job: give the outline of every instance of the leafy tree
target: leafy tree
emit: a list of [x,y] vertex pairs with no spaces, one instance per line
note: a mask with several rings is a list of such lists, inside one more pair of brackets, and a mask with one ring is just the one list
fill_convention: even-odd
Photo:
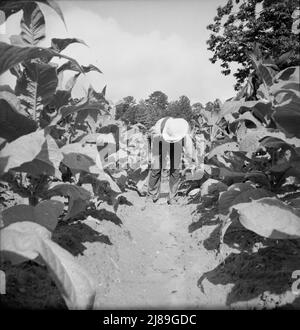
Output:
[[203,108],[204,108],[202,104],[203,103],[197,102],[193,104],[192,105],[192,110],[193,114],[198,115],[196,114],[200,114]]
[[155,91],[144,101],[148,104],[150,104],[156,106],[162,110],[162,111],[167,109],[168,104],[168,96],[164,93],[160,91]]
[[141,100],[135,109],[135,118],[136,122],[141,123],[147,127],[148,129],[154,125],[159,119],[167,115],[168,99],[167,95],[160,91],[155,91],[145,100]]
[[241,65],[234,74],[237,80],[235,87],[236,91],[240,88],[252,69],[252,64],[247,54],[254,49],[254,43],[260,43],[265,56],[272,57],[275,61],[279,60],[281,55],[289,52],[288,60],[278,62],[279,68],[283,69],[289,66],[299,63],[299,40],[293,27],[295,19],[293,14],[299,4],[298,0],[252,0],[239,2],[239,0],[228,0],[226,5],[217,7],[217,15],[213,18],[213,23],[206,26],[212,33],[207,41],[208,46],[208,50],[213,51],[213,56],[209,59],[213,63],[220,59],[223,74],[227,75],[231,73],[229,64],[235,62]]
[[133,124],[135,123],[135,114],[136,108],[135,110],[136,102],[136,101],[133,96],[126,96],[128,97],[124,97],[116,106],[116,114],[115,116],[116,120],[120,119],[122,120],[130,123]]
[[146,126],[147,130],[148,129],[154,125],[158,120],[164,116],[162,113],[161,109],[157,106],[146,102],[147,101],[141,100],[143,101],[140,101],[136,108],[136,121]]
[[130,106],[120,119],[124,121],[125,122],[131,124],[135,124],[137,123],[136,114],[137,110],[137,106],[135,105],[131,106]]
[[170,103],[167,110],[167,115],[170,116],[177,118],[183,118],[190,122],[193,116],[192,108],[190,102],[189,98],[186,96],[182,96],[179,98],[180,99]]

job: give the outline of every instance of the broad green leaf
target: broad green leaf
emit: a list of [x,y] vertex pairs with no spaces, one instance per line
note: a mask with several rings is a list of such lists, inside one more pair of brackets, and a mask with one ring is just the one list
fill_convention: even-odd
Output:
[[270,190],[271,188],[270,182],[268,177],[265,173],[258,171],[253,171],[245,174],[245,180],[249,180],[254,183],[257,184],[258,184],[262,187],[266,188],[266,189]]
[[262,145],[264,147],[271,148],[279,150],[280,148],[284,149],[288,149],[290,150],[295,149],[290,144],[283,140],[279,138],[271,136],[266,136],[260,140],[260,145]]
[[237,101],[227,101],[221,105],[221,110],[219,113],[219,117],[218,121],[219,121],[224,117],[230,114],[237,113],[238,113],[241,107],[245,107],[251,109],[256,105],[263,101],[250,101],[241,100]]
[[299,79],[300,73],[300,67],[289,67],[275,76],[273,85],[270,87],[270,91],[273,97],[273,102],[274,106],[280,105],[294,96],[300,98],[300,83]]
[[6,85],[2,85],[4,86],[0,86],[0,99],[2,99],[6,101],[16,112],[23,114],[25,114],[23,111],[22,113],[20,101],[16,95],[15,95],[13,90],[9,90],[8,87],[10,86]]
[[78,72],[80,72],[76,66],[74,65],[72,61],[68,61],[66,62],[59,67],[58,66],[57,72],[60,73],[61,73],[67,70]]
[[247,121],[245,120],[253,122],[256,126],[257,127],[263,126],[262,125],[262,123],[255,118],[251,112],[246,112],[242,114],[235,120],[233,121],[230,120],[229,123],[237,123],[241,121]]
[[110,184],[111,189],[117,191],[115,192],[120,192],[120,188],[119,188],[120,186],[122,190],[124,190],[126,186],[128,176],[127,171],[123,170],[121,170],[117,168],[118,169],[112,170],[114,171],[109,171],[109,173],[111,177],[106,173],[104,172],[109,178],[107,178],[107,180]]
[[91,197],[90,193],[82,187],[71,184],[58,184],[46,192],[46,195],[48,198],[54,196],[64,196],[69,198],[68,211],[64,219],[67,220],[77,215],[86,209],[86,207]]
[[128,180],[132,182],[136,187],[139,193],[142,194],[147,192],[148,176],[149,172],[148,168],[148,164],[145,166],[141,166],[134,170],[130,170],[128,176]]
[[19,99],[12,93],[8,91],[0,91],[0,137],[5,138],[9,142],[13,141],[21,136],[28,134],[36,130],[37,126],[36,122],[25,116],[21,108]]
[[[257,74],[262,80],[265,87],[265,91],[269,94],[269,88],[272,84],[273,83],[273,79],[279,69],[274,64],[270,64],[266,62],[263,58],[262,54],[260,50],[257,53],[254,49],[254,52],[248,53],[249,56],[252,61],[253,64]],[[270,99],[270,97],[268,94],[267,98]]]
[[35,121],[37,118],[37,112],[42,110],[43,107],[49,104],[55,93],[58,82],[58,80],[55,67],[51,65],[47,64],[35,63],[25,63],[25,68],[21,77],[17,80],[16,89],[15,87],[16,93],[20,98],[23,106],[26,110],[32,117]]
[[228,186],[220,181],[213,179],[209,178],[211,179],[206,180],[201,186],[200,190],[201,192],[201,196],[204,196],[210,194],[219,193],[227,190]]
[[52,50],[47,48],[35,47],[25,47],[10,45],[4,42],[0,42],[0,75],[6,71],[12,68],[16,65],[32,59],[39,58],[47,58],[55,56],[68,59],[74,63],[78,68],[81,72],[81,66],[73,59],[65,55],[63,55]]
[[273,89],[276,85],[276,83],[280,83],[280,82],[284,81],[287,83],[294,82],[299,83],[300,66],[294,66],[293,67],[289,67],[281,71],[275,76],[274,81],[275,82],[273,86],[272,87]]
[[11,169],[18,167],[27,162],[31,162],[42,150],[43,146],[46,142],[45,131],[41,130],[20,137],[12,142],[8,144],[1,150],[0,165],[0,174],[7,172]]
[[[260,122],[262,123],[269,124],[273,110],[272,103],[270,102],[262,102],[258,103],[250,110],[253,116],[254,116],[259,119]],[[244,108],[242,107],[240,111],[242,114],[243,112],[244,111],[249,111],[249,109],[248,108]]]
[[[51,125],[52,120],[54,120],[58,113],[58,109],[61,107],[66,105],[70,103],[71,99],[71,94],[69,91],[63,90],[57,90],[56,92],[51,99],[50,103],[45,108],[44,106],[41,112],[40,111],[39,121],[40,127],[43,128],[49,125]],[[51,134],[55,128],[58,129],[58,127],[52,127]]]
[[[5,13],[5,17],[6,19],[11,15],[23,9],[29,2],[33,2],[34,1],[27,0],[23,0],[13,1],[7,0],[9,1],[1,1],[0,6],[0,10],[1,10]],[[58,4],[53,0],[35,0],[34,2],[39,2],[49,6],[50,7],[58,14],[64,23],[65,25],[65,22],[63,14]]]
[[82,101],[75,105],[71,105],[62,107],[60,110],[60,114],[52,124],[52,125],[55,124],[62,119],[68,116],[73,114],[82,113],[77,121],[79,123],[81,123],[86,118],[89,116],[95,121],[99,120],[99,116],[105,114],[109,114],[109,113],[105,108],[103,101],[91,101],[88,99],[83,99]]
[[239,150],[242,151],[247,152],[247,156],[249,156],[250,157],[253,153],[257,151],[257,150],[260,146],[259,140],[265,136],[266,132],[267,131],[263,128],[261,129],[247,129],[244,134],[244,135],[241,136],[241,140],[239,142]]
[[232,151],[238,151],[239,149],[239,145],[235,142],[228,142],[230,143],[225,143],[220,145],[216,147],[212,150],[210,152],[207,157],[209,159],[210,159],[215,156],[219,156],[224,154],[225,152]]
[[298,128],[300,121],[299,109],[300,105],[300,80],[299,82],[300,66],[296,67],[290,67],[282,71],[276,75],[274,79],[274,83],[271,87],[270,90],[274,98],[273,102],[274,108],[274,112],[273,117],[278,127],[289,137],[295,137],[299,138],[300,136]]
[[83,40],[75,38],[68,38],[62,39],[56,38],[52,38],[51,41],[51,48],[56,51],[59,52],[60,52],[65,49],[68,45],[75,43],[79,43],[83,44],[87,46],[85,42]]
[[86,125],[89,132],[94,133],[99,126],[99,123],[103,114],[103,105],[101,104],[96,107],[92,107],[88,106],[83,110],[81,110],[77,113],[75,121],[75,125]]
[[54,139],[49,135],[47,135],[45,140],[40,151],[36,157],[32,160],[28,162],[25,162],[18,167],[14,168],[15,171],[23,172],[28,173],[32,175],[37,177],[41,175],[56,176],[54,177],[60,178],[61,174],[59,170],[59,165],[63,158],[63,156]]
[[300,133],[299,129],[300,121],[300,97],[296,96],[292,96],[289,100],[279,105],[274,108],[275,112],[274,111],[273,117],[278,127],[289,137],[295,137],[300,138]]
[[52,99],[49,105],[57,109],[68,104],[71,100],[71,94],[69,91],[61,90],[57,90]]
[[197,181],[201,179],[204,175],[204,169],[200,168],[202,169],[197,169],[190,171],[186,171],[185,174],[185,180],[192,181]]
[[[22,257],[23,261],[27,259],[33,260],[40,256],[46,265],[69,309],[88,309],[93,307],[96,291],[94,281],[84,269],[76,263],[75,258],[68,252],[55,243],[50,240],[50,233],[44,228],[36,224],[29,222],[18,222],[10,225],[0,231],[1,241],[0,239],[1,252],[6,258],[15,260],[15,256]],[[19,257],[19,262],[22,261]]]
[[240,151],[248,152],[247,153],[248,155],[252,155],[252,153],[256,151],[259,147],[261,147],[260,141],[266,138],[267,137],[272,137],[286,141],[286,143],[293,145],[297,147],[300,146],[300,140],[296,138],[287,138],[285,134],[282,132],[265,128],[266,127],[261,127],[257,129],[247,129],[244,135],[239,142],[239,147]]
[[23,41],[27,44],[34,46],[38,44],[41,40],[45,39],[45,19],[43,14],[38,5],[34,2],[30,2],[24,6],[23,11],[23,16],[21,22],[21,37]]
[[[70,61],[67,62],[61,65],[58,69],[58,73],[68,70],[77,72],[82,73],[80,72],[87,73],[91,71],[95,71],[101,73],[103,72],[100,69],[94,65],[90,64],[87,66],[81,66],[81,71],[78,70],[78,67],[77,67]],[[103,95],[105,95],[104,93]]]
[[96,92],[92,86],[90,85],[87,92],[87,99],[91,102],[96,102],[100,101],[106,104],[110,103],[105,99],[106,87],[106,85],[100,93]]
[[69,309],[77,310],[88,309],[92,309],[93,307],[96,294],[96,285],[94,281],[87,272],[86,270],[79,265],[71,254],[49,239],[39,239],[39,253],[42,258],[51,272],[52,276],[64,299]]
[[81,173],[80,180],[81,184],[91,184],[93,188],[94,194],[97,195],[98,190],[103,188],[104,186],[107,191],[108,192],[112,191],[112,192],[117,194],[121,193],[121,191],[118,185],[110,175],[103,171],[99,171],[97,174],[93,173]]
[[248,183],[237,183],[239,184],[234,184],[229,187],[227,191],[221,193],[219,197],[218,204],[220,214],[226,215],[229,211],[232,206],[239,203],[249,202],[253,200],[259,199],[265,197],[271,197],[275,195],[271,192],[262,188],[256,188],[254,184]]
[[98,153],[96,145],[91,145],[87,144],[83,145],[82,143],[71,143],[73,144],[68,144],[64,146],[60,149],[63,155],[63,159],[62,162],[71,169],[71,171],[75,174],[82,171],[94,173],[99,173],[102,168],[103,167],[99,168],[96,163],[96,158]]
[[56,227],[58,221],[58,217],[60,216],[64,209],[64,204],[58,201],[46,200],[48,201],[43,201],[34,207],[34,206],[22,204],[13,206],[2,211],[2,217],[5,228],[6,227],[11,224],[16,222],[27,221],[31,221],[36,223],[44,227],[53,232]]
[[[2,260],[8,260],[14,264],[19,264],[27,260],[33,260],[37,258],[39,254],[36,249],[37,244],[38,235],[43,235],[50,238],[51,234],[46,228],[38,225],[32,222],[23,221],[21,222],[13,223],[8,226],[1,229],[0,232],[0,251]],[[35,231],[38,230],[38,233]]]
[[[103,73],[99,68],[92,64],[90,64],[86,66],[82,66],[82,69],[84,73],[89,73],[87,72],[95,71],[99,73]],[[105,96],[106,89],[106,85],[101,92],[102,95]]]
[[264,198],[262,199],[256,200],[249,203],[240,203],[232,207],[237,210],[239,214],[239,220],[244,227],[256,233],[261,236],[274,239],[300,239],[300,213],[290,206],[277,199],[271,198]]
[[78,78],[80,74],[80,72],[78,73],[73,76],[66,82],[65,86],[65,90],[69,91],[71,92],[76,83]]

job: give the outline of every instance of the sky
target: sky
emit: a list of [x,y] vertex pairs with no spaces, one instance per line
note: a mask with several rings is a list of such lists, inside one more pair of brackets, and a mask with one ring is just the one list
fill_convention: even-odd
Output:
[[[198,102],[205,103],[219,98],[222,102],[235,95],[233,86],[235,81],[232,76],[225,76],[221,74],[220,63],[213,64],[208,60],[213,54],[207,50],[206,40],[210,37],[206,26],[213,21],[218,6],[226,4],[227,0],[118,0],[58,1],[65,18],[67,30],[58,16],[52,9],[44,5],[40,5],[46,19],[46,38],[40,45],[49,47],[51,38],[75,37],[84,40],[88,46],[77,44],[70,45],[63,53],[73,57],[82,65],[94,64],[99,67],[103,73],[92,72],[80,77],[73,91],[73,97],[83,96],[90,83],[99,92],[107,84],[107,98],[115,102],[130,94],[138,100],[147,98],[152,92],[160,90],[168,95],[169,101],[177,99],[182,95],[188,96],[192,103]],[[19,25],[21,13],[8,18],[6,26],[6,36],[2,35],[2,40],[20,32]],[[0,79],[5,79],[12,84],[12,78],[7,74]],[[66,72],[65,81],[71,76],[71,72]]]

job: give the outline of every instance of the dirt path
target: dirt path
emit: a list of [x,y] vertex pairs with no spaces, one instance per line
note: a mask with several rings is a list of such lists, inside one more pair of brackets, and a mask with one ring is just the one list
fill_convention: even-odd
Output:
[[[124,195],[133,205],[121,205],[117,213],[118,219],[107,213],[106,217],[111,221],[99,221],[92,218],[87,219],[84,223],[107,238],[99,242],[85,243],[86,250],[78,258],[80,263],[89,270],[98,283],[98,291],[95,305],[95,309],[113,309],[120,308],[151,309],[160,308],[164,309],[233,308],[275,308],[283,305],[299,309],[299,301],[291,292],[291,273],[296,269],[300,269],[299,256],[299,244],[271,242],[273,246],[262,249],[262,253],[240,253],[232,246],[225,251],[227,257],[225,265],[215,249],[219,237],[214,234],[217,227],[210,216],[210,222],[204,224],[197,230],[191,230],[192,215],[198,205],[183,203],[171,206],[151,204],[142,212],[144,199],[139,197],[135,191],[129,191]],[[256,242],[257,236],[248,231],[240,233],[240,228],[236,233],[233,228],[232,238],[237,237],[243,242],[245,252],[248,244]],[[257,243],[254,248],[262,247],[262,243]],[[202,287],[199,280],[203,277]],[[208,274],[206,280],[202,274]],[[195,219],[199,219],[197,212]]]
[[[91,269],[90,260],[87,255],[95,254],[99,260],[100,273],[99,284],[99,291],[96,301],[96,308],[113,308],[117,307],[124,308],[179,308],[188,307],[195,308],[203,303],[203,295],[197,287],[197,280],[202,273],[207,270],[208,260],[212,256],[205,250],[199,254],[199,249],[195,246],[196,240],[192,238],[187,229],[191,218],[191,212],[194,206],[180,205],[171,206],[154,204],[147,206],[146,210],[141,211],[144,201],[133,192],[129,192],[126,197],[134,204],[130,206],[121,206],[118,213],[122,223],[121,228],[112,223],[98,223],[91,219],[85,220],[88,224],[109,237],[112,245],[95,244],[91,243],[84,256],[79,258],[83,264]],[[97,277],[99,269],[96,264],[93,274]],[[92,262],[96,262],[95,257]]]
[[[300,309],[300,297],[291,292],[293,270],[300,270],[300,241],[268,241],[240,227],[229,230],[225,237],[226,247],[223,258],[215,252],[219,241],[218,230],[218,211],[199,201],[190,204],[183,198],[179,205],[163,205],[151,204],[143,211],[144,200],[134,191],[129,191],[124,194],[130,205],[120,205],[116,214],[107,204],[101,205],[97,219],[91,217],[69,223],[60,222],[52,238],[75,256],[77,260],[91,275],[97,284],[97,293],[94,309],[193,309],[216,308],[220,309],[277,308],[293,308]],[[45,270],[32,261],[19,266],[6,268],[8,283],[8,293],[5,297],[5,303],[14,308],[30,308],[34,309],[65,308],[64,303],[53,283]]]

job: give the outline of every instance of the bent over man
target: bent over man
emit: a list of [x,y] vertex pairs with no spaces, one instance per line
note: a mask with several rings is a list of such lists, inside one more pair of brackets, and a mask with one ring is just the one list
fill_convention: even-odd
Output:
[[[180,181],[180,171],[182,164],[182,156],[184,155],[193,159],[193,143],[190,134],[190,128],[188,123],[185,119],[181,118],[164,117],[157,121],[157,122],[150,130],[148,137],[150,144],[151,165],[148,182],[147,202],[151,201],[157,202],[159,198],[161,182],[161,176],[164,169],[169,169],[169,195],[167,201],[168,205],[174,203],[174,198],[176,195]],[[169,156],[169,166],[167,166],[167,156]]]

